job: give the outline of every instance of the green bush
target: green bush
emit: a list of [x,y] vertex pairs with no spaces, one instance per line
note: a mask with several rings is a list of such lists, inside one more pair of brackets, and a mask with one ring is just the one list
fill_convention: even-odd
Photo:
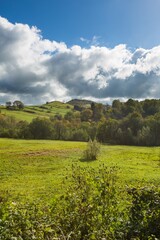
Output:
[[93,140],[90,140],[87,145],[87,147],[85,151],[84,149],[83,156],[83,160],[95,160],[97,159],[100,152],[100,144],[95,140],[91,141]]
[[[37,203],[28,203],[24,204],[15,202],[11,202],[3,203],[1,201],[0,208],[0,239],[3,240],[29,240],[33,239],[37,240],[48,239],[54,239],[49,237],[52,235],[50,234],[51,229],[50,216],[49,212],[47,208],[44,208]],[[52,234],[53,238],[54,234]]]
[[157,188],[130,189],[125,192],[123,188],[119,188],[117,179],[118,173],[116,167],[108,168],[103,165],[96,169],[88,168],[73,167],[72,174],[66,181],[70,181],[65,193],[58,197],[53,199],[52,203],[48,204],[41,202],[28,203],[12,202],[0,196],[0,240],[54,240],[98,240],[102,239],[113,240],[153,240],[160,239],[160,192]]
[[115,239],[115,229],[118,229],[120,224],[119,216],[120,216],[119,206],[116,182],[117,177],[115,169],[102,166],[98,170],[90,169],[86,170],[82,168],[74,167],[70,179],[71,183],[67,190],[66,188],[66,193],[54,200],[51,205],[45,206],[39,203],[31,203],[3,202],[0,203],[0,239],[5,240],[17,239],[18,240],[29,240],[33,239],[37,240],[68,239],[75,240],[103,239],[101,238]]
[[[79,167],[73,168],[72,175],[70,179],[72,183],[68,189],[66,190],[66,194],[62,195],[57,207],[53,206],[54,218],[59,228],[57,228],[57,236],[63,230],[64,237],[70,235],[70,239],[76,240],[103,239],[116,239],[115,230],[119,229],[121,222],[121,214],[119,206],[119,197],[117,183],[117,170],[114,168],[108,168],[103,166],[96,170],[91,168],[87,170]],[[120,235],[116,235],[118,240]]]
[[152,188],[145,188],[139,189],[133,188],[128,191],[129,194],[132,198],[132,204],[128,213],[129,219],[128,223],[126,227],[127,231],[127,239],[141,239],[145,240],[152,239],[160,239],[160,191],[156,189]]

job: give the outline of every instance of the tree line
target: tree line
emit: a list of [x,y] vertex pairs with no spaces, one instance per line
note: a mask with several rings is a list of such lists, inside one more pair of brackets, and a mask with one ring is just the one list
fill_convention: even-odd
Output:
[[60,140],[81,141],[85,141],[97,139],[99,142],[115,144],[135,145],[152,146],[160,146],[160,100],[154,100],[156,99],[140,101],[130,99],[125,102],[121,102],[118,100],[114,100],[111,106],[98,103],[92,103],[90,107],[86,108],[82,107],[74,106],[74,111],[67,112],[64,116],[58,114],[49,118],[44,118],[40,117],[33,119],[31,123],[24,121],[18,121],[14,118],[0,114],[0,137],[5,137],[31,139],[51,139]]

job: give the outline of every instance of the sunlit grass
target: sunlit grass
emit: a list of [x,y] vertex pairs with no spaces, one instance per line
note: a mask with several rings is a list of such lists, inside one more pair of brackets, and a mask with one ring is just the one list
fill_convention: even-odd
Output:
[[[4,139],[0,139],[0,194],[8,194],[13,198],[19,197],[22,198],[28,198],[32,199],[41,198],[49,200],[55,195],[64,191],[65,187],[62,183],[65,178],[70,175],[72,169],[72,165],[78,165],[84,167],[89,167],[98,168],[99,164],[104,164],[108,166],[117,166],[119,173],[119,182],[120,186],[130,185],[134,186],[139,185],[148,185],[152,184],[157,185],[160,183],[160,148],[158,147],[149,148],[145,147],[139,147],[117,146],[103,145],[101,148],[101,153],[98,160],[86,162],[81,161],[82,153],[86,146],[86,143],[78,142],[55,141],[39,140],[24,140]],[[65,184],[70,180],[68,179]]]
[[7,116],[11,116],[16,118],[18,120],[24,120],[30,122],[34,119],[32,118],[41,117],[46,117],[48,118],[53,116],[57,114],[61,114],[63,116],[69,111],[70,111],[74,108],[71,105],[63,103],[56,101],[55,101],[48,104],[46,104],[35,106],[24,106],[26,107],[22,110],[7,110],[4,106],[0,106],[0,110],[1,114],[3,114]]

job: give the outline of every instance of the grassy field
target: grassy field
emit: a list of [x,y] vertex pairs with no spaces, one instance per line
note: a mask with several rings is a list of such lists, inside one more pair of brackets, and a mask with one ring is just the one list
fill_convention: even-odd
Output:
[[7,110],[5,106],[0,106],[0,112],[5,115],[14,117],[18,120],[25,120],[29,122],[31,122],[33,118],[40,117],[48,117],[48,118],[55,115],[56,114],[61,114],[63,117],[69,110],[70,112],[73,108],[73,106],[68,104],[56,101],[46,104],[34,106],[25,106],[23,110]]
[[101,147],[101,153],[98,160],[90,162],[85,162],[81,161],[82,153],[86,147],[86,143],[76,142],[55,141],[39,140],[24,140],[4,139],[0,139],[0,194],[8,194],[13,198],[27,198],[31,199],[42,198],[48,200],[52,198],[52,196],[63,191],[65,186],[62,183],[65,178],[71,174],[72,164],[81,166],[98,168],[99,164],[104,164],[108,166],[117,166],[119,169],[119,185],[148,185],[152,184],[157,185],[160,183],[160,147],[155,147],[151,148],[141,147],[115,146],[108,146],[106,145]]

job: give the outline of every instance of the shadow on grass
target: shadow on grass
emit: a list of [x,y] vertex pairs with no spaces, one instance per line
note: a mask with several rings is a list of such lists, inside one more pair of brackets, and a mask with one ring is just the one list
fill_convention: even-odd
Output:
[[83,157],[79,159],[81,163],[82,162],[93,162],[98,160],[94,158],[95,159],[87,159]]

